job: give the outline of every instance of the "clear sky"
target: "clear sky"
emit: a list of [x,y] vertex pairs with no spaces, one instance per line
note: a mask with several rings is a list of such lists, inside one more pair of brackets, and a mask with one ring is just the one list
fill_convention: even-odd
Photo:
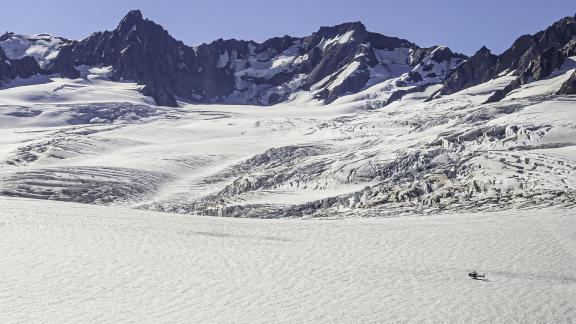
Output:
[[0,32],[9,31],[20,33],[46,33],[80,40],[95,31],[114,29],[120,19],[131,9],[141,9],[144,16],[162,25],[176,38],[189,45],[199,44],[221,38],[232,38],[261,41],[270,37],[286,35],[301,36],[309,35],[320,27],[350,21],[362,21],[370,31],[407,39],[421,46],[446,45],[457,51],[471,55],[484,44],[496,54],[508,48],[519,35],[538,32],[560,18],[576,14],[576,0],[192,0],[188,1],[172,0],[24,0],[3,2],[0,11]]

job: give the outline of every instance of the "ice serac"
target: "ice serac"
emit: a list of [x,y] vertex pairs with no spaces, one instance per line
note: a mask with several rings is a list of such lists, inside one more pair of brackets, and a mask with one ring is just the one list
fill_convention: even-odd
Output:
[[[476,53],[473,57],[451,72],[444,82],[443,94],[450,94],[480,84],[504,74],[517,75],[520,79],[512,82],[519,85],[528,82],[528,78],[539,80],[549,76],[555,70],[562,66],[564,59],[576,53],[576,17],[572,16],[563,18],[544,30],[532,35],[524,35],[518,38],[509,49],[497,56],[492,54],[484,47]],[[508,88],[514,88],[513,84]]]

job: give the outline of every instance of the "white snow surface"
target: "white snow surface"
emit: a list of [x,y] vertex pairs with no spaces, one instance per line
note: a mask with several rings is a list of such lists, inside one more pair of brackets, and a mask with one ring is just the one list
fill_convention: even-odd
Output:
[[[30,322],[55,323],[102,322],[229,323],[573,323],[576,319],[576,219],[571,211],[560,209],[516,210],[470,214],[462,213],[423,217],[328,220],[261,220],[184,216],[108,207],[87,207],[79,204],[4,198],[0,200],[0,252],[2,256],[0,300],[0,320],[5,323]],[[466,274],[473,270],[486,274],[486,281],[470,280]]]

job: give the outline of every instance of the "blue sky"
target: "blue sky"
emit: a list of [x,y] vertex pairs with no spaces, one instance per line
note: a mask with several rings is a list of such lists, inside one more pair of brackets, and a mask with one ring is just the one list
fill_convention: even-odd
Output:
[[199,0],[186,1],[166,0],[161,1],[141,0],[100,0],[96,1],[78,0],[39,1],[38,0],[3,2],[0,14],[0,32],[9,31],[20,33],[48,33],[73,39],[81,39],[96,31],[113,29],[126,12],[132,9],[140,9],[145,16],[161,24],[176,38],[191,46],[221,38],[250,39],[260,41],[270,37],[283,35],[304,36],[316,31],[320,26],[332,25],[349,21],[361,21],[372,31],[407,39],[421,46],[446,45],[457,51],[472,54],[483,45],[498,53],[506,49],[520,35],[539,31],[562,17],[576,14],[576,1],[572,0],[403,0]]

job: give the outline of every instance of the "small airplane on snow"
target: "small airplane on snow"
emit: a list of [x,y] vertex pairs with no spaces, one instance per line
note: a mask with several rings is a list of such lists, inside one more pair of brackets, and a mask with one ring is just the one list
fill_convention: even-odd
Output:
[[478,280],[484,280],[485,278],[485,274],[479,275],[474,269],[474,271],[469,273],[468,275],[473,279]]

